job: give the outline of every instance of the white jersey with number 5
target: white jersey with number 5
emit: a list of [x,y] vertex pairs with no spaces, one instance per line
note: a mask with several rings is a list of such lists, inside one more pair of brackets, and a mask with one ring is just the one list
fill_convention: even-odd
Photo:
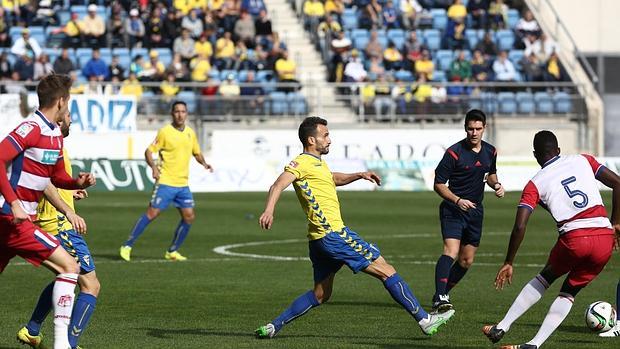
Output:
[[598,187],[596,176],[603,166],[593,156],[583,154],[582,155],[556,156],[543,165],[542,169],[532,178],[524,188],[519,206],[533,210],[539,204],[550,212],[556,222],[560,235],[576,229],[593,228],[611,228],[611,224],[608,218]]

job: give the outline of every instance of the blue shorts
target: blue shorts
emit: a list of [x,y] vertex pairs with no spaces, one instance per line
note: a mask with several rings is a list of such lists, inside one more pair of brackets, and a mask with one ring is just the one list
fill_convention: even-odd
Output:
[[309,256],[312,262],[314,273],[314,279],[315,283],[325,280],[331,273],[335,273],[345,264],[355,273],[365,269],[375,260],[380,257],[380,250],[373,244],[367,242],[360,238],[358,234],[346,227],[340,232],[331,232],[322,238],[315,240],[309,242]]
[[72,229],[66,231],[62,231],[58,233],[57,237],[63,247],[70,255],[76,259],[80,266],[82,275],[95,270],[95,264],[86,242],[83,237]]
[[461,245],[471,245],[477,247],[479,246],[482,233],[483,209],[480,204],[474,209],[464,211],[454,204],[443,201],[439,208],[439,214],[440,218],[442,235],[444,240],[449,238],[461,240]]
[[156,184],[154,188],[150,203],[151,207],[162,210],[166,209],[172,201],[175,207],[180,208],[194,208],[194,202],[192,194],[188,186],[182,187],[175,187],[162,184]]

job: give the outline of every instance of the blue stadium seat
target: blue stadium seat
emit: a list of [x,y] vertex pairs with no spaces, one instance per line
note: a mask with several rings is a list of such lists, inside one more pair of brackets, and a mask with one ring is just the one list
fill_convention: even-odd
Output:
[[305,98],[301,93],[296,92],[292,92],[287,95],[287,100],[289,108],[289,112],[294,115],[298,116],[299,115],[307,115],[307,106]]
[[[9,29],[9,36],[13,39],[14,37],[18,37],[20,36],[23,29],[24,29],[23,27],[15,26],[11,26]],[[13,42],[16,40],[12,40]]]
[[438,8],[434,8],[430,11],[432,18],[432,27],[435,29],[441,30],[445,30],[447,26],[448,20],[447,13],[446,15],[446,10]]
[[388,30],[387,35],[388,39],[392,41],[396,46],[399,50],[402,49],[406,40],[405,32],[401,29],[392,29]]
[[535,92],[534,97],[536,104],[536,111],[539,113],[545,113],[549,114],[554,112],[553,111],[554,107],[552,98],[550,94],[546,92],[541,91],[536,93]]
[[113,54],[116,55],[124,55],[131,56],[130,53],[130,49],[128,48],[114,48],[113,50]]
[[[358,18],[356,12],[355,14],[355,9],[345,9],[345,10],[342,17],[343,27],[344,30],[349,30],[356,29],[358,26]],[[348,10],[354,10],[352,11],[346,11]]]
[[532,93],[528,92],[517,92],[516,96],[516,100],[518,104],[518,113],[523,114],[532,114],[535,110],[535,106],[534,97]]
[[572,112],[572,105],[570,96],[565,92],[558,92],[553,96],[554,107],[555,113],[568,113]]
[[483,92],[484,93],[481,93],[482,107],[482,111],[483,110],[487,113],[494,114],[497,110],[497,94],[493,92]]
[[47,38],[44,32],[38,32],[36,33],[32,33],[29,35],[39,43],[40,47],[45,47],[47,42]]
[[187,105],[188,113],[192,114],[196,112],[197,108],[197,101],[196,94],[192,91],[181,91],[177,96],[178,99],[184,101]]
[[40,26],[32,26],[27,28],[29,29],[31,35],[44,35],[45,33],[44,27]]
[[131,56],[133,60],[137,55],[142,55],[145,61],[149,59],[149,53],[147,48],[133,48],[131,51]]
[[445,82],[447,81],[447,77],[445,72],[441,70],[435,70],[433,73],[432,81],[437,82]]
[[242,83],[247,82],[248,71],[246,70],[240,70],[238,73],[238,81]]
[[503,114],[515,114],[517,110],[517,104],[515,98],[515,94],[512,92],[499,92],[497,98],[499,106],[499,112]]
[[474,96],[473,95],[469,98],[468,103],[469,110],[470,109],[477,109],[482,110],[483,108],[482,98],[480,95]]
[[119,64],[125,69],[126,73],[127,73],[132,62],[131,57],[128,52],[116,53],[118,52],[114,51],[113,52],[114,55],[118,55],[119,59]]
[[75,51],[75,55],[79,57],[80,56],[86,55],[91,56],[92,54],[92,48],[86,47],[88,48],[77,48]]
[[388,43],[388,39],[385,31],[383,30],[377,30],[377,37],[379,42],[384,49],[386,48]]
[[366,47],[369,40],[370,34],[366,29],[354,29],[351,33],[351,38],[353,42],[355,48],[361,51],[363,51]]
[[273,80],[274,75],[274,71],[270,70],[261,70],[256,73],[255,80],[258,82],[263,82],[271,80]]
[[271,114],[276,115],[280,115],[287,114],[288,110],[286,94],[283,92],[271,92],[269,95],[271,107]]
[[513,32],[510,30],[500,30],[496,32],[496,43],[498,47],[498,49],[502,51],[505,50],[511,50],[513,47],[515,41],[515,37]]
[[69,10],[67,10],[63,9],[56,12],[58,16],[59,21],[59,25],[63,26],[67,24],[71,18],[71,14]]
[[222,82],[228,78],[228,75],[232,74],[233,75],[235,80],[237,79],[238,75],[236,70],[222,70],[219,77]]
[[475,48],[479,40],[478,36],[477,35],[477,31],[473,29],[466,29],[465,34],[465,36],[468,42],[470,48],[473,49]]
[[400,71],[396,71],[394,75],[395,78],[401,81],[409,82],[413,82],[414,81],[414,77],[413,73],[407,70],[398,70]]
[[514,29],[520,18],[520,14],[519,14],[518,10],[514,9],[509,9],[507,15],[508,18],[506,19],[508,20],[507,27],[510,29]]
[[78,18],[82,19],[87,13],[87,6],[83,5],[72,5],[70,9],[71,12],[75,12],[78,16]]
[[220,71],[214,68],[212,68],[208,73],[208,79],[211,80],[220,80]]
[[522,60],[524,56],[524,51],[522,50],[510,50],[508,54],[508,58],[513,64],[518,71],[522,71]]
[[[465,60],[470,61],[472,58],[472,53],[470,50],[464,49],[466,50],[461,50],[464,52],[465,56]],[[460,51],[458,50],[454,50],[453,55],[453,59],[457,59]]]
[[100,53],[102,56],[106,55],[111,57],[112,55],[112,49],[107,47],[103,47],[101,48],[100,49]]
[[435,29],[428,29],[423,32],[424,34],[424,41],[426,45],[431,51],[435,51],[439,49],[441,44],[441,34],[439,30]]
[[158,52],[159,56],[159,60],[167,67],[171,64],[173,58],[173,54],[169,48],[155,48],[154,50]]
[[62,31],[57,34],[52,34],[53,32],[61,29],[61,27],[53,26],[48,26],[45,31],[45,34],[47,38],[47,46],[50,47],[61,47],[65,37],[65,35]]
[[440,50],[438,51],[437,51],[434,57],[437,60],[438,64],[438,69],[445,71],[448,71],[453,60],[453,51],[449,50]]

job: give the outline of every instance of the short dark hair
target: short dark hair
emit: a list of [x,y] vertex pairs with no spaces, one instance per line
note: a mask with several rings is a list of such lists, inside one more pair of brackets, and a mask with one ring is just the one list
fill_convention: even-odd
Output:
[[322,125],[327,126],[327,120],[319,117],[306,117],[302,122],[299,127],[298,135],[300,140],[304,147],[308,145],[308,137],[314,136],[316,135],[317,127],[318,125]]
[[486,124],[486,116],[484,112],[478,109],[470,109],[466,114],[464,123],[465,127],[471,121],[481,121],[485,126]]
[[66,98],[70,95],[69,91],[72,85],[71,79],[68,75],[51,73],[40,80],[36,90],[38,97],[40,109],[50,107],[61,98]]
[[187,106],[186,102],[179,100],[177,100],[173,102],[171,106],[171,114],[174,110],[174,109],[177,105],[181,105],[185,106],[185,107],[187,111]]
[[535,134],[533,142],[534,150],[537,155],[541,156],[550,155],[559,147],[557,138],[553,132],[546,130],[542,130]]

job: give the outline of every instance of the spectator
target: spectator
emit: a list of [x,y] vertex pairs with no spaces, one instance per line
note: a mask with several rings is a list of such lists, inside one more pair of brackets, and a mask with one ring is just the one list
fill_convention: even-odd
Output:
[[69,53],[67,48],[63,48],[59,57],[55,61],[53,66],[53,70],[58,74],[64,74],[68,75],[71,71],[75,69],[73,62],[69,57]]
[[377,0],[371,0],[366,6],[366,10],[372,23],[371,22],[371,27],[376,29],[377,28],[381,28],[383,22],[382,15],[382,7]]
[[49,61],[49,56],[43,52],[39,57],[34,64],[34,69],[33,80],[38,81],[42,78],[49,74],[54,72],[53,66]]
[[125,80],[120,90],[120,95],[131,95],[135,96],[139,101],[143,93],[143,89],[142,85],[133,72],[130,72],[128,79]]
[[223,36],[216,41],[215,58],[215,64],[219,70],[231,69],[233,65],[233,59],[235,52],[235,47],[234,43],[231,38],[232,36],[230,32],[225,32]]
[[334,17],[340,23],[342,23],[342,16],[344,12],[345,7],[342,1],[343,0],[326,0],[324,8],[325,8],[325,14]]
[[162,33],[163,41],[164,46],[171,47],[176,38],[179,37],[179,32],[180,24],[178,20],[174,11],[170,10],[167,13],[163,23]]
[[143,47],[143,40],[145,33],[145,28],[144,23],[139,16],[139,10],[135,8],[130,10],[129,17],[125,21],[124,30],[128,38],[128,43],[130,48],[139,47]]
[[210,65],[208,57],[203,54],[199,54],[196,58],[192,59],[190,65],[191,73],[191,77],[192,81],[203,82],[208,80],[208,74],[211,69],[211,65]]
[[187,63],[195,56],[195,44],[194,40],[190,36],[190,32],[188,29],[184,28],[180,37],[177,37],[174,41],[174,46],[173,51],[175,54],[179,54],[184,62]]
[[181,22],[182,29],[188,29],[192,38],[195,39],[199,38],[202,33],[204,29],[203,22],[199,17],[196,8],[189,11],[189,15],[184,17]]
[[515,31],[518,37],[518,41],[522,41],[527,35],[531,34],[537,37],[539,36],[541,32],[540,28],[531,11],[527,9],[524,13],[522,18],[520,19],[515,27]]
[[4,85],[4,89],[6,93],[11,94],[17,94],[24,95],[28,93],[28,91],[25,87],[21,80],[19,72],[15,71],[14,70],[11,76],[11,79],[5,82]]
[[568,77],[566,72],[560,62],[558,55],[554,51],[551,55],[546,63],[545,74],[545,80],[549,82],[559,82],[568,81]]
[[414,99],[418,103],[426,103],[431,97],[433,92],[431,85],[427,83],[426,75],[422,74],[423,75],[419,75],[417,80],[412,86],[412,91]]
[[[345,67],[346,58],[346,54],[350,48],[352,44],[351,40],[347,38],[344,34],[345,33],[341,31],[336,33],[336,37],[331,41],[331,50],[334,52],[331,59],[329,72],[330,74],[329,81],[334,82],[342,82],[344,78],[343,74]],[[335,21],[332,23],[336,23]]]
[[499,52],[497,47],[493,39],[490,31],[487,31],[484,35],[483,39],[476,44],[475,50],[479,50],[483,54],[487,60],[491,57],[497,56],[498,52]]
[[372,30],[370,34],[370,38],[365,49],[366,56],[369,57],[376,56],[381,57],[384,50],[379,40],[378,39],[378,34],[376,30]]
[[242,12],[246,12],[253,17],[257,17],[259,15],[260,11],[265,11],[266,9],[265,5],[263,1],[264,0],[242,0],[241,5],[241,10]]
[[384,75],[385,74],[385,70],[381,56],[371,56],[370,59],[369,67],[368,69],[369,75],[380,76]]
[[484,57],[480,50],[474,50],[473,57],[471,63],[471,67],[473,80],[479,82],[483,82],[490,81],[490,70],[488,62]]
[[254,48],[254,40],[256,33],[254,21],[248,13],[243,10],[239,19],[235,24],[234,28],[234,32],[238,39],[244,42],[247,47]]
[[266,40],[264,45],[266,49],[269,53],[269,67],[271,68],[275,65],[275,61],[279,59],[283,51],[287,50],[286,43],[282,42],[278,33],[279,32],[273,32],[270,40]]
[[163,99],[166,103],[171,101],[179,92],[180,88],[176,82],[175,74],[169,72],[166,76],[166,80],[163,81],[160,86],[160,90],[163,97]]
[[28,51],[19,58],[16,62],[14,66],[14,72],[18,73],[19,79],[21,81],[33,81],[34,77],[34,64],[32,51]]
[[111,81],[115,76],[120,81],[124,80],[125,69],[121,66],[119,61],[119,57],[118,55],[114,55],[113,54],[111,63],[109,67],[109,71],[108,76]]
[[320,23],[317,29],[317,34],[319,38],[324,38],[329,42],[333,38],[340,36],[336,33],[342,32],[342,28],[340,24],[336,21],[335,21],[331,15],[327,15],[324,21]]
[[137,79],[142,79],[143,74],[144,70],[144,60],[142,55],[139,54],[134,57],[134,61],[130,64],[129,68],[129,72],[131,75],[131,73],[135,74]]
[[460,51],[456,59],[451,63],[449,76],[451,80],[458,78],[458,81],[468,81],[472,78],[472,74],[471,63],[465,59],[465,51]]
[[112,47],[128,47],[127,36],[125,32],[125,22],[121,16],[121,12],[113,12],[110,17],[107,23],[106,31],[108,36],[108,41]]
[[84,94],[93,95],[103,95],[103,87],[100,83],[96,76],[90,76],[88,80],[88,85],[87,83],[83,92]]
[[272,21],[268,18],[266,10],[260,10],[258,17],[255,22],[255,27],[257,38],[258,43],[262,37],[268,36],[272,34]]
[[241,10],[240,5],[242,3],[238,0],[225,0],[224,4],[222,7],[222,11],[225,15],[223,21],[224,19],[223,25],[224,31],[232,32],[234,29],[234,23],[238,20]]
[[495,78],[496,81],[505,82],[511,82],[516,80],[516,71],[514,66],[511,61],[507,57],[507,51],[501,51],[498,57],[494,62],[492,68],[494,72]]
[[0,80],[6,80],[11,78],[13,70],[11,64],[8,60],[8,54],[5,50],[0,53]]
[[6,16],[4,8],[0,7],[0,47],[10,47],[11,41],[9,34],[10,23]]
[[345,67],[344,74],[344,82],[363,82],[368,75],[364,67],[364,63],[360,57],[358,52],[355,48],[351,53],[351,57],[347,63]]
[[56,25],[58,22],[58,20],[54,10],[52,7],[52,0],[42,0],[37,3],[38,5],[36,10],[36,14],[32,22],[33,25],[42,26],[46,27],[50,25]]
[[544,80],[544,77],[542,64],[538,56],[532,52],[528,55],[524,56],[523,60],[521,65],[523,70],[524,76],[526,81],[531,82],[539,82]]
[[[342,31],[337,31],[333,40],[331,40],[331,44],[330,44],[332,51],[333,51],[337,54],[341,54],[346,52],[351,48],[352,44],[351,40],[344,35],[346,34]],[[338,23],[334,21],[335,25],[336,24]]]
[[80,30],[83,34],[86,40],[87,46],[94,47],[103,47],[105,43],[105,23],[101,16],[97,15],[98,6],[95,4],[91,4],[87,6],[88,12],[87,16],[81,21],[81,25]]
[[247,110],[249,114],[259,115],[263,113],[264,97],[264,92],[261,86],[255,82],[255,77],[253,71],[249,71],[247,75],[247,79],[245,84],[240,90],[240,95],[244,97],[243,104],[247,106]]
[[173,59],[171,64],[168,68],[168,73],[171,73],[175,75],[175,81],[184,82],[189,81],[189,72],[187,66],[183,63],[180,54],[174,54]]
[[421,58],[423,49],[425,48],[422,42],[418,39],[416,31],[409,32],[409,36],[405,42],[403,51],[405,56],[404,68],[408,70],[413,71],[415,66],[415,61]]
[[319,24],[322,20],[325,15],[325,11],[323,3],[318,0],[306,0],[303,7],[304,19],[304,27],[311,32],[316,32],[317,28]]
[[[373,106],[375,110],[376,120],[380,120],[385,119],[382,115],[387,115],[389,120],[394,117],[396,109],[396,104],[392,96],[392,90],[390,82],[386,79],[385,75],[380,75],[375,85],[375,97],[373,102]],[[384,112],[383,108],[387,108],[386,112]]]
[[204,33],[200,36],[199,41],[195,42],[195,48],[194,50],[196,54],[203,54],[210,59],[213,54],[213,48],[211,42],[207,40],[207,35]]
[[392,0],[388,0],[385,6],[382,11],[383,26],[388,29],[396,29],[401,27],[399,20],[398,10],[395,8]]
[[446,44],[447,47],[452,50],[459,49],[464,49],[467,44],[465,37],[465,29],[464,17],[457,17],[453,20],[448,20],[448,22],[445,34]]
[[470,0],[467,5],[467,12],[471,15],[472,23],[471,28],[476,29],[488,29],[487,18],[487,13],[490,5],[489,0]]
[[42,52],[41,48],[39,44],[35,39],[30,36],[30,31],[28,28],[24,28],[21,32],[22,36],[16,40],[11,48],[11,53],[17,56],[24,56],[27,52],[31,52],[35,58],[39,56]]
[[103,89],[103,93],[104,95],[111,96],[120,94],[120,90],[121,88],[120,83],[121,79],[117,76],[112,76],[110,82],[109,82],[105,85]]
[[91,59],[87,62],[82,71],[83,76],[90,80],[91,75],[92,76],[96,77],[97,81],[103,81],[107,79],[109,71],[107,64],[100,58],[100,50],[96,48],[92,50],[92,55]]
[[430,53],[426,48],[422,52],[422,57],[415,62],[415,71],[417,78],[421,75],[425,75],[425,81],[432,80],[434,69],[434,64],[431,58]]
[[245,70],[254,69],[253,62],[248,61],[248,53],[249,51],[244,42],[240,40],[235,46],[235,52],[233,58],[234,63],[233,68],[235,70]]
[[454,0],[452,5],[448,8],[447,12],[447,16],[450,20],[461,23],[464,23],[465,19],[467,15],[467,8],[462,4],[462,0]]
[[236,114],[236,107],[239,97],[241,93],[239,84],[235,80],[234,74],[228,74],[225,81],[221,83],[218,89],[218,95],[220,95],[222,99],[222,106],[225,114]]
[[[539,39],[535,41],[528,47],[526,45],[525,54],[528,55],[531,53],[533,53],[537,55],[540,61],[546,62],[550,58],[553,53],[557,53],[558,47],[555,41],[551,39],[544,33],[542,33]],[[528,36],[533,37],[533,34]]]
[[399,50],[397,49],[395,44],[391,41],[389,41],[388,46],[383,54],[384,63],[386,70],[400,70],[402,67],[402,61],[403,57]]
[[284,86],[279,88],[279,90],[287,93],[292,92],[298,89],[298,85],[299,83],[296,79],[296,64],[293,60],[289,58],[288,51],[282,51],[281,58],[276,61],[275,66],[276,73],[277,73],[279,82],[287,84],[296,84],[293,86]]
[[159,59],[159,55],[157,51],[151,50],[149,53],[149,61],[144,64],[144,68],[141,81],[161,81],[164,79],[165,67],[163,63]]
[[489,15],[489,20],[491,24],[489,29],[496,30],[506,28],[507,19],[508,7],[503,0],[491,0],[488,13]]
[[147,21],[145,26],[146,34],[146,46],[150,48],[159,47],[167,47],[162,36],[164,23],[162,16],[161,11],[159,7],[155,7],[151,13]]
[[400,0],[400,12],[404,27],[410,30],[415,30],[418,25],[420,15],[424,10],[423,8],[417,0]]
[[262,45],[258,44],[260,45],[257,45],[254,51],[254,64],[257,70],[264,70],[269,69],[269,52],[268,52],[264,49]]

